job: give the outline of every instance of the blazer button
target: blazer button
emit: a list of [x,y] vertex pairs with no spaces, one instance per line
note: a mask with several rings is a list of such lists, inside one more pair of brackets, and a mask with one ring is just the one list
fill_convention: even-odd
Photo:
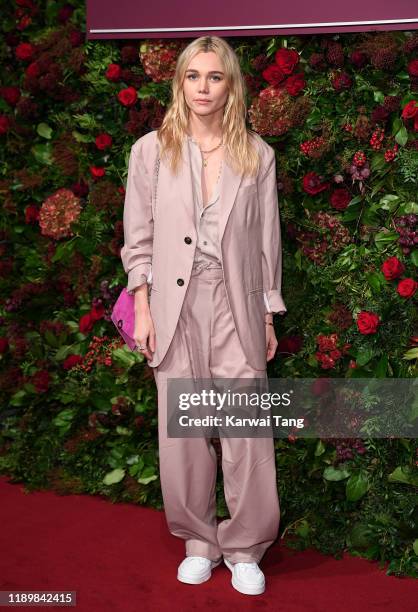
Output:
[[184,284],[184,280],[182,278],[178,278],[180,279],[177,279],[177,283],[179,286],[183,286]]
[[192,239],[188,236],[187,235],[184,239],[184,240],[186,244],[190,244],[192,241]]

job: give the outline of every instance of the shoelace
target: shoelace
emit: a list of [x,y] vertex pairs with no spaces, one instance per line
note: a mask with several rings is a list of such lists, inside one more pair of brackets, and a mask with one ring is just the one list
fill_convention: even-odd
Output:
[[247,563],[241,562],[236,564],[237,566],[239,565],[244,571],[253,570],[257,571],[258,572],[260,571],[256,563],[255,562]]

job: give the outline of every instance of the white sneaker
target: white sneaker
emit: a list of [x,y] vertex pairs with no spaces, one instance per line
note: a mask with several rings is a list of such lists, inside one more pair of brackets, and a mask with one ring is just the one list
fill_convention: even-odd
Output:
[[223,561],[222,557],[217,561],[212,561],[204,557],[198,556],[187,556],[178,567],[177,579],[182,582],[190,584],[199,584],[208,580],[211,576],[211,570],[218,566]]
[[265,578],[263,573],[256,562],[240,562],[233,564],[224,558],[225,563],[232,573],[232,577],[231,582],[233,587],[238,591],[244,594],[253,595],[257,595],[263,593],[265,590]]

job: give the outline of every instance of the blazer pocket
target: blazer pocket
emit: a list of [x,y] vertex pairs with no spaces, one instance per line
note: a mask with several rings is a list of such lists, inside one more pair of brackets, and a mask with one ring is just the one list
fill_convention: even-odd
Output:
[[263,286],[259,287],[249,290],[248,293],[249,295],[254,293],[263,292],[263,287],[261,287]]

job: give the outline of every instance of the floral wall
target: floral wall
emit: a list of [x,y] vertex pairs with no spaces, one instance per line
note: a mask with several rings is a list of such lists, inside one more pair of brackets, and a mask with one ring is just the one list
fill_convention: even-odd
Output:
[[[122,215],[129,149],[138,137],[159,126],[170,98],[170,83],[178,54],[189,39],[85,41],[85,3],[16,0],[3,6],[0,48],[0,197],[0,471],[30,489],[46,487],[61,493],[80,492],[162,508],[158,471],[156,391],[152,372],[142,358],[126,349],[110,319],[111,309],[126,280],[119,255],[123,240]],[[278,190],[284,251],[283,294],[289,312],[283,317],[274,317],[279,350],[267,370],[271,377],[312,378],[319,387],[323,378],[416,378],[418,353],[417,282],[418,83],[418,31],[349,34],[234,38],[227,39],[239,56],[247,87],[248,124],[276,149]],[[276,441],[278,481],[282,512],[280,533],[290,547],[312,546],[339,557],[343,550],[380,561],[388,573],[417,575],[418,542],[416,492],[417,440],[412,438],[304,439],[296,431]],[[227,516],[220,469],[218,473],[218,515]],[[215,442],[220,463],[222,448]]]

